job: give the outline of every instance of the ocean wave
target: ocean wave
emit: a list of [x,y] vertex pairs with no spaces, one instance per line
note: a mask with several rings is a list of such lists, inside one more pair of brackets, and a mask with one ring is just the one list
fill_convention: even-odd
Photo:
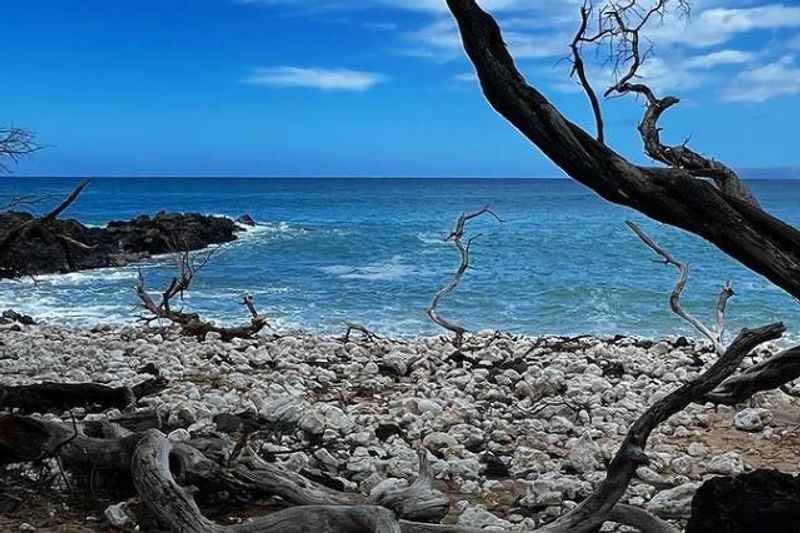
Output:
[[332,265],[327,267],[321,267],[320,270],[324,272],[335,276],[341,279],[357,280],[378,281],[396,280],[415,275],[422,275],[427,273],[419,269],[414,265],[407,262],[403,256],[395,255],[391,259],[384,261],[374,262],[364,266]]
[[191,294],[187,293],[186,297],[191,297],[197,300],[228,300],[241,302],[243,295],[250,295],[257,299],[261,296],[272,296],[282,294],[288,294],[294,290],[289,287],[268,287],[270,288],[252,289],[244,289],[240,291],[232,290],[206,289],[192,289]]
[[426,244],[433,244],[440,245],[447,244],[442,233],[430,232],[419,232],[416,236],[420,241]]
[[[37,275],[33,277],[25,277],[0,281],[0,287],[9,288],[24,286],[68,286],[73,285],[77,286],[100,282],[127,280],[135,281],[138,275],[136,268],[124,267],[114,268],[104,268],[92,269],[69,273],[57,273]],[[153,264],[141,263],[141,268],[153,268]]]

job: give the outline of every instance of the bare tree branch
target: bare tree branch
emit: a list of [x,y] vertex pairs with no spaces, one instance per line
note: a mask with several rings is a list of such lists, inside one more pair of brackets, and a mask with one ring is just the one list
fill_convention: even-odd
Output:
[[5,129],[0,129],[0,173],[6,173],[10,171],[10,166],[5,162],[17,163],[22,156],[29,155],[39,150],[43,147],[37,143],[35,139],[35,135],[30,131],[18,128],[7,128]]
[[176,243],[175,259],[178,273],[161,294],[160,302],[156,303],[146,289],[144,277],[140,269],[137,283],[134,289],[141,306],[150,314],[140,319],[148,323],[158,320],[166,320],[180,326],[182,334],[204,339],[209,332],[218,333],[225,342],[237,338],[250,338],[266,327],[271,327],[265,318],[257,312],[252,295],[244,295],[242,302],[251,318],[249,325],[237,327],[221,327],[203,319],[196,313],[189,313],[174,309],[172,305],[175,299],[182,299],[185,292],[189,290],[197,274],[206,267],[211,259],[222,247],[215,247],[203,254],[192,254],[185,246],[179,250]]
[[672,311],[686,321],[711,342],[717,354],[722,355],[726,349],[722,342],[722,335],[724,328],[724,314],[727,301],[734,292],[728,284],[722,289],[717,307],[718,326],[716,331],[709,328],[698,319],[683,309],[679,302],[688,280],[689,270],[688,264],[675,259],[669,252],[656,243],[633,222],[627,220],[626,225],[650,248],[663,259],[664,264],[675,266],[679,271],[679,277],[670,298],[670,303]]
[[717,361],[698,377],[669,394],[652,405],[630,428],[623,442],[609,466],[606,478],[597,488],[592,495],[571,512],[541,530],[548,533],[580,533],[593,531],[609,519],[610,514],[626,490],[638,467],[648,464],[649,460],[645,453],[647,440],[654,429],[673,415],[683,410],[691,403],[701,401],[738,368],[744,358],[762,343],[779,338],[785,331],[785,325],[779,323],[752,330],[743,330]]
[[[538,90],[527,83],[508,52],[498,25],[474,0],[446,0],[458,24],[465,50],[475,67],[483,92],[491,105],[569,176],[591,188],[606,200],[632,208],[658,221],[681,228],[707,239],[724,252],[764,276],[796,298],[800,298],[800,231],[767,213],[730,185],[717,186],[699,177],[697,166],[644,167],[633,164],[564,117]],[[721,174],[710,169],[706,173]]]
[[772,356],[736,375],[731,376],[706,396],[707,401],[717,404],[730,405],[735,405],[746,401],[758,392],[767,391],[777,389],[800,377],[800,345]]
[[457,348],[461,348],[466,329],[459,325],[439,315],[437,309],[442,299],[451,293],[457,288],[470,265],[470,248],[473,242],[481,236],[480,234],[472,236],[465,243],[463,240],[466,224],[471,220],[488,213],[498,221],[503,221],[486,206],[479,210],[468,214],[463,212],[456,221],[455,227],[449,235],[445,237],[444,241],[453,241],[460,255],[460,264],[449,283],[437,292],[427,310],[428,317],[435,323],[455,334],[453,345]]
[[604,123],[600,103],[595,91],[592,86],[585,71],[585,66],[581,52],[581,45],[585,42],[590,42],[594,39],[587,39],[586,34],[590,17],[592,12],[591,4],[587,1],[581,9],[581,22],[578,30],[571,44],[573,68],[572,67],[571,76],[578,76],[579,81],[589,100],[594,115],[596,127],[596,137],[599,142],[605,144],[604,131]]

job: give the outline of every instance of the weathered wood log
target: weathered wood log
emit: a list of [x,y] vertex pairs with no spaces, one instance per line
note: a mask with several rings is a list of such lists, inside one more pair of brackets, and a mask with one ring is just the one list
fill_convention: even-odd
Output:
[[747,369],[740,373],[728,378],[706,396],[706,400],[713,403],[725,405],[734,405],[744,402],[758,392],[776,389],[800,377],[800,345],[774,355]]
[[0,465],[19,463],[57,456],[66,463],[78,467],[94,467],[106,469],[128,470],[131,454],[139,436],[135,434],[120,438],[116,430],[112,438],[106,438],[108,425],[100,427],[101,435],[89,437],[81,425],[37,420],[33,418],[14,415],[0,416]]
[[420,463],[418,476],[414,483],[407,487],[394,485],[383,490],[373,490],[370,496],[370,502],[389,508],[396,512],[398,516],[411,520],[427,522],[438,522],[446,515],[451,501],[438,491],[434,490],[432,486],[433,478],[429,458],[425,449],[421,449],[418,454]]
[[[408,487],[395,488],[369,497],[362,494],[336,491],[297,474],[286,471],[251,454],[245,454],[230,466],[223,467],[213,451],[203,452],[212,444],[206,441],[171,444],[171,456],[176,474],[181,482],[237,492],[276,496],[296,505],[329,506],[333,505],[360,506],[379,504],[396,512],[400,517],[429,520],[440,520],[448,511],[449,499],[433,488],[429,461],[421,453],[419,477]],[[118,425],[106,422],[93,422],[72,424],[42,421],[27,417],[10,415],[0,419],[0,465],[37,460],[45,457],[59,456],[67,467],[125,471],[129,471],[133,450],[141,439],[152,432],[131,433]]]
[[341,533],[399,533],[400,529],[394,514],[388,509],[377,506],[302,506],[281,511],[240,525],[222,526],[211,521],[202,514],[188,491],[177,484],[170,470],[170,454],[174,445],[158,430],[150,430],[143,435],[134,452],[132,462],[133,480],[141,499],[152,513],[175,533],[303,533],[318,532]]
[[76,407],[83,407],[89,412],[101,412],[111,408],[126,409],[134,405],[140,398],[157,393],[165,388],[167,382],[162,378],[152,378],[130,387],[112,387],[95,383],[66,383],[46,382],[30,385],[8,386],[0,386],[0,408],[20,409],[25,412],[51,412],[60,413]]

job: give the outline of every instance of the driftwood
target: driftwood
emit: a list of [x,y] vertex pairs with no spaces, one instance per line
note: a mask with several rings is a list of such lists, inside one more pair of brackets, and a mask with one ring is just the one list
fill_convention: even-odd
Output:
[[76,407],[83,407],[89,412],[101,412],[111,408],[126,409],[134,405],[142,397],[154,394],[164,389],[167,382],[162,378],[156,377],[139,383],[130,387],[112,387],[95,383],[80,383],[76,384],[48,382],[29,385],[11,386],[0,386],[0,409],[4,408],[19,409],[26,412],[63,412]]
[[196,313],[189,313],[173,308],[174,299],[182,297],[184,293],[190,289],[195,277],[206,265],[219,248],[215,248],[194,258],[186,248],[175,252],[178,273],[171,281],[167,288],[162,292],[160,301],[157,305],[146,289],[144,277],[140,270],[135,292],[142,307],[150,314],[140,319],[147,323],[166,320],[180,326],[182,335],[197,337],[202,340],[210,333],[219,334],[222,340],[227,342],[235,338],[250,338],[269,325],[266,319],[257,312],[253,297],[249,295],[243,296],[242,304],[247,310],[251,318],[249,324],[236,327],[222,327],[203,319]]
[[800,377],[800,345],[774,355],[749,368],[738,374],[728,378],[705,397],[708,401],[716,404],[733,405],[745,402],[756,393],[780,388],[784,385]]
[[716,316],[717,324],[715,328],[711,328],[685,310],[681,305],[680,300],[689,277],[689,267],[687,263],[677,260],[665,249],[660,246],[633,222],[627,221],[627,225],[644,243],[663,259],[664,264],[675,266],[679,271],[679,276],[670,298],[670,305],[674,313],[683,319],[711,342],[717,355],[723,354],[726,349],[722,340],[725,323],[725,314],[728,301],[735,293],[730,283],[726,283],[723,287],[718,298],[716,310]]
[[462,345],[467,330],[463,327],[440,315],[437,309],[442,300],[457,288],[470,266],[470,248],[473,242],[482,235],[478,234],[471,237],[465,242],[463,241],[466,225],[470,221],[485,214],[489,214],[497,220],[502,222],[497,215],[486,206],[479,210],[468,214],[463,212],[457,219],[453,231],[443,239],[447,241],[452,241],[459,252],[460,260],[459,266],[449,283],[436,292],[427,310],[427,314],[432,321],[442,327],[454,333],[453,345],[459,350]]
[[374,342],[382,338],[369,329],[365,326],[361,324],[349,321],[344,322],[346,329],[344,336],[339,339],[342,342],[346,343],[350,342],[350,337],[353,331],[356,331],[361,333],[363,339],[369,342]]
[[[658,221],[678,227],[704,238],[735,259],[768,279],[796,298],[800,298],[800,231],[762,210],[750,195],[740,189],[740,182],[726,183],[728,173],[717,164],[707,160],[689,166],[682,164],[695,156],[680,147],[663,148],[648,140],[654,153],[667,162],[667,167],[645,167],[634,164],[564,117],[547,98],[527,82],[517,68],[505,45],[499,26],[491,16],[481,9],[475,0],[447,0],[447,5],[457,21],[464,47],[475,68],[484,94],[491,105],[569,176],[592,189],[607,201],[632,208]],[[654,122],[672,100],[666,100],[649,108],[651,116],[643,128],[648,139],[659,132]],[[617,90],[631,92],[630,87],[618,84]],[[625,4],[638,4],[635,0]],[[705,180],[710,177],[714,183]]]

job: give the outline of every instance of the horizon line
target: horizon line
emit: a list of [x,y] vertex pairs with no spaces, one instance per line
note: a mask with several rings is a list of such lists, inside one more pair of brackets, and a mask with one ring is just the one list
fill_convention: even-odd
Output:
[[[167,179],[272,179],[298,180],[327,179],[334,180],[357,179],[372,180],[558,180],[577,181],[569,176],[423,176],[393,176],[327,175],[292,176],[248,175],[188,175],[184,174],[162,175],[155,174],[141,175],[89,175],[83,174],[61,175],[28,175],[11,174],[4,176],[0,176],[0,180],[29,179]],[[800,167],[795,170],[784,174],[771,176],[759,175],[755,168],[756,174],[742,177],[745,181],[796,180],[800,179]]]

